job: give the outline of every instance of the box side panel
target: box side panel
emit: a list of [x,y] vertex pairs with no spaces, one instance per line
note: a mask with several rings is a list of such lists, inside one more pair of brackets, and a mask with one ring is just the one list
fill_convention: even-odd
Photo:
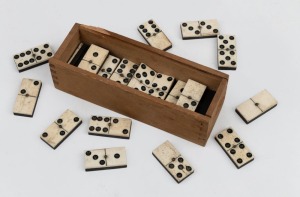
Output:
[[180,107],[167,102],[162,101],[158,99],[112,81],[87,72],[54,59],[50,60],[50,67],[55,87],[59,89],[75,96],[112,110],[148,124],[161,129],[195,143],[201,145],[205,145],[207,138],[207,133],[209,118],[202,115],[191,112]]

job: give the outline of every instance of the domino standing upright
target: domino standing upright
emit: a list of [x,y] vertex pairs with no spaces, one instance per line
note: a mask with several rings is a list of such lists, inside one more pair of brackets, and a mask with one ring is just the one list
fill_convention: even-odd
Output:
[[239,116],[244,120],[244,122],[248,124],[267,112],[277,106],[277,101],[267,90],[263,90],[251,98],[237,106],[236,111]]
[[211,19],[210,20],[194,21],[183,22],[180,26],[181,28],[182,39],[184,40],[188,39],[207,38],[215,37],[218,35],[219,31],[219,25],[216,19]]
[[244,166],[254,160],[254,156],[253,155],[249,149],[244,143],[234,130],[231,128],[229,128],[222,131],[218,134],[215,137],[216,140],[234,164],[238,169]]
[[159,27],[153,20],[150,20],[142,24],[138,27],[138,30],[140,33],[148,43],[150,46],[163,50],[167,50],[171,48],[172,47],[172,43],[170,41],[164,33]]
[[69,110],[67,110],[55,121],[41,134],[40,138],[51,147],[55,150],[67,137],[81,125],[82,121],[76,114]]
[[128,139],[130,138],[131,128],[132,121],[130,119],[126,118],[107,117],[99,116],[92,116],[90,121],[88,134],[93,135],[97,135],[102,136],[119,138]]
[[195,111],[203,95],[205,90],[206,90],[206,86],[193,80],[189,79],[186,84],[177,102],[177,105],[181,106],[192,111]]
[[78,67],[82,69],[96,74],[99,70],[106,59],[109,53],[109,51],[103,48],[92,44],[89,48],[78,66]]
[[18,54],[14,55],[14,60],[16,65],[19,72],[23,72],[24,71],[38,66],[48,62],[49,59],[53,56],[53,52],[49,44],[47,43],[46,43],[33,48],[32,48]]
[[33,117],[36,106],[39,96],[42,85],[42,82],[38,80],[24,78],[22,81],[16,101],[14,107],[13,111],[14,115],[24,116],[29,117]]
[[218,46],[218,69],[221,70],[236,70],[237,55],[236,54],[236,40],[235,36],[231,35],[219,35],[217,40]]
[[161,164],[168,172],[174,179],[178,184],[194,172],[193,168],[190,165],[183,157],[169,141],[166,141],[155,149],[152,153],[153,155]]
[[114,148],[109,148],[103,149],[89,150],[85,152],[85,171],[105,170],[108,169],[123,168],[127,167],[126,151],[124,147],[118,147]]

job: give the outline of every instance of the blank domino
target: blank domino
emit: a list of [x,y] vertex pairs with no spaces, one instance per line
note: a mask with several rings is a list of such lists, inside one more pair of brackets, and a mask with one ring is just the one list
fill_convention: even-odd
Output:
[[169,141],[166,141],[154,150],[152,153],[154,156],[168,172],[174,179],[178,184],[194,172],[193,168],[189,164]]
[[53,52],[49,44],[48,43],[44,43],[46,44],[43,44],[27,50],[18,54],[14,55],[14,60],[16,65],[19,72],[23,72],[24,71],[38,66],[48,62],[49,59],[53,56]]
[[277,106],[277,101],[267,90],[263,90],[251,98],[239,105],[236,109],[237,114],[248,124],[267,112]]
[[143,37],[148,43],[151,46],[157,48],[161,50],[167,50],[171,48],[172,47],[172,43],[170,41],[164,33],[153,20],[150,20],[142,24],[138,27],[138,30]]
[[229,128],[222,131],[218,134],[215,137],[216,140],[234,164],[238,169],[244,166],[254,160],[254,156],[253,155],[249,149],[240,138],[237,134],[232,128]]
[[131,127],[132,122],[131,119],[125,118],[106,117],[100,116],[92,116],[90,121],[88,134],[93,135],[98,135],[100,136],[111,137],[119,138],[130,139]]
[[82,121],[76,114],[69,110],[67,110],[55,121],[41,134],[40,138],[51,147],[54,149],[56,149],[71,133],[79,127],[82,122]]
[[126,151],[124,147],[117,147],[115,148],[108,148],[104,149],[90,150],[86,151],[85,156],[85,171],[105,170],[108,169],[123,168],[127,167]]
[[19,91],[14,107],[13,111],[14,115],[24,116],[29,117],[33,117],[35,109],[39,96],[42,85],[42,82],[38,80],[24,78],[22,81]]

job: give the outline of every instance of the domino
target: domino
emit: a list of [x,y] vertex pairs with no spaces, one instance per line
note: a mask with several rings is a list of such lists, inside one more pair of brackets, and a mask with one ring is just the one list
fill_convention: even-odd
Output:
[[102,65],[106,59],[109,53],[109,51],[103,48],[92,44],[87,51],[84,56],[83,59],[84,60],[92,64],[93,64],[97,65],[101,67]]
[[197,106],[203,95],[205,90],[206,90],[206,86],[193,80],[189,79],[186,84],[177,102],[177,105],[181,106],[189,110],[194,111],[196,110]]
[[199,21],[189,21],[187,22],[183,22],[180,27],[181,27],[181,32],[183,40],[190,39],[200,38],[201,35],[200,34],[201,28],[199,24]]
[[101,67],[97,65],[89,62],[85,60],[82,60],[78,66],[78,68],[80,68],[87,71],[95,74],[98,73],[98,72],[100,68]]
[[219,35],[218,38],[218,69],[221,70],[236,70],[237,55],[236,54],[236,41],[235,36],[231,35]]
[[236,65],[237,60],[236,51],[232,51],[220,50],[218,52],[218,69],[221,70],[236,70],[237,66]]
[[29,117],[33,117],[36,106],[39,96],[42,85],[42,82],[38,80],[24,78],[21,83],[21,87],[20,87],[14,107],[13,111],[14,115]]
[[167,93],[163,91],[160,90],[150,89],[148,91],[149,96],[150,95],[164,100],[167,95]]
[[105,61],[98,74],[99,75],[106,78],[110,78],[113,72],[114,72],[120,61],[120,59],[114,56],[110,55],[109,55]]
[[48,43],[44,43],[46,44],[43,44],[15,55],[14,56],[14,60],[16,65],[19,72],[23,72],[24,71],[38,66],[48,62],[49,59],[53,56],[53,52]]
[[174,82],[174,77],[169,76],[161,73],[157,73],[157,74],[153,81],[151,85],[151,95],[162,99],[165,99],[170,89]]
[[174,179],[177,183],[180,183],[194,172],[194,170],[191,166],[183,157],[177,149],[168,141],[166,141],[155,149],[152,153],[153,155],[159,162],[168,172]]
[[40,138],[51,147],[55,150],[67,137],[81,125],[82,121],[76,114],[69,110],[67,110],[55,121],[41,134]]
[[183,40],[201,38],[208,38],[215,37],[218,35],[219,31],[219,25],[217,21],[218,20],[212,19],[211,20],[193,21],[184,22],[180,25],[182,37]]
[[199,21],[199,24],[201,28],[201,37],[205,37],[207,38],[212,37],[216,37],[218,35],[219,31],[219,25],[217,20],[213,19],[209,20],[205,20]]
[[218,44],[218,50],[225,50],[227,51],[231,50],[235,50],[236,48],[236,39],[234,35],[219,35],[217,40]]
[[108,137],[112,137],[119,138],[128,139],[130,138],[131,126],[132,122],[131,119],[125,118],[106,117],[98,116],[92,116],[90,121],[88,134]]
[[138,27],[138,30],[140,33],[150,46],[157,48],[161,50],[165,50],[165,51],[171,48],[172,47],[172,43],[170,41],[164,33],[155,22],[152,19],[142,24]]
[[145,85],[141,83],[140,82],[138,79],[134,78],[132,78],[128,84],[128,87],[130,87],[145,93],[148,93],[150,89],[150,88]]
[[244,166],[254,160],[254,156],[253,155],[249,149],[244,143],[234,130],[231,128],[229,128],[222,131],[218,134],[215,137],[216,140],[234,164],[238,169]]
[[126,168],[127,164],[126,151],[124,147],[118,147],[114,148],[109,148],[103,149],[89,150],[85,152],[85,171],[105,170],[107,169]]
[[78,66],[85,54],[89,48],[90,46],[84,43],[79,43],[79,44],[71,57],[68,62],[68,64],[75,65],[73,66]]
[[195,111],[199,103],[199,101],[194,100],[187,97],[183,95],[182,94],[179,98],[178,100],[177,98],[177,102],[176,104],[182,107],[191,111]]
[[146,85],[146,86],[150,86],[152,83],[157,73],[152,69],[150,67],[143,63],[141,63],[134,76],[140,83]]
[[123,59],[118,66],[115,71],[110,78],[111,80],[115,81],[124,85],[128,85],[129,82],[135,73],[138,68],[138,65],[133,62],[126,59]]
[[243,119],[246,124],[248,124],[267,112],[276,107],[278,102],[277,101],[267,90],[263,90],[251,98],[237,106],[236,111],[239,116]]
[[176,104],[186,84],[186,83],[180,80],[178,80],[173,88],[170,92],[165,100],[172,103]]

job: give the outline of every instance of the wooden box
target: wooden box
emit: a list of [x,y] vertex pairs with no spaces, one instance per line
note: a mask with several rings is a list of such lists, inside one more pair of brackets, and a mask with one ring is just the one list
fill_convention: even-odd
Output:
[[[109,31],[99,28],[79,24],[75,24],[59,48],[54,57],[49,60],[51,73],[55,87],[58,89],[91,102],[127,116],[158,128],[200,145],[205,146],[218,116],[224,101],[228,80],[228,75],[174,55]],[[190,79],[197,81],[207,86],[214,94],[204,114],[193,112],[171,103],[154,97],[121,84],[83,70],[67,63],[80,42],[91,44],[95,44],[109,50],[111,54],[121,58],[126,58],[138,64],[142,62],[148,65],[157,71],[172,76],[183,81]]]

